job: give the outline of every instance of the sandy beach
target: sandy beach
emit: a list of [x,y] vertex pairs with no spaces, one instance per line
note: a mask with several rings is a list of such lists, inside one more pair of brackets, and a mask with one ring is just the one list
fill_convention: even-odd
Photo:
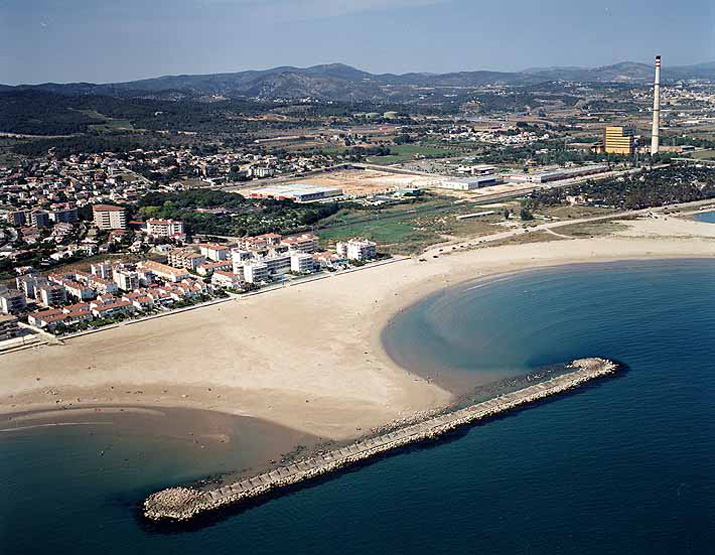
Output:
[[605,238],[565,240],[443,252],[437,249],[424,255],[422,262],[415,258],[323,279],[184,313],[67,340],[61,345],[49,345],[0,356],[0,413],[56,408],[116,405],[150,408],[185,407],[256,417],[322,438],[346,439],[392,420],[449,403],[453,395],[445,389],[396,365],[383,350],[379,334],[392,316],[432,292],[471,279],[527,269],[569,264],[635,259],[715,257],[714,225],[661,218],[628,222],[629,231]]

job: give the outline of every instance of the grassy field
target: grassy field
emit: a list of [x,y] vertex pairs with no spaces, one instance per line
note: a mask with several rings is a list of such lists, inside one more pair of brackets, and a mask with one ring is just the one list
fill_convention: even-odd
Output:
[[390,148],[394,154],[386,156],[379,156],[367,157],[368,162],[382,164],[389,164],[398,162],[402,162],[414,159],[415,155],[419,155],[427,157],[434,157],[453,156],[459,154],[455,150],[428,145],[406,144],[401,145],[391,145]]
[[561,241],[568,240],[554,235],[545,231],[537,231],[519,235],[498,241],[489,242],[475,248],[487,248],[499,246],[524,244],[546,242]]
[[80,110],[80,112],[94,119],[97,119],[99,123],[89,126],[89,129],[99,132],[126,131],[132,131],[136,130],[129,120],[111,118],[100,113],[94,110]]
[[704,150],[692,152],[692,157],[697,159],[706,160],[710,160],[715,159],[715,149],[711,149],[709,150]]
[[600,237],[609,235],[613,233],[627,229],[627,225],[609,220],[604,221],[590,222],[569,225],[553,230],[561,234],[577,238],[594,237]]
[[393,254],[414,254],[430,246],[448,240],[482,236],[504,230],[501,226],[495,225],[503,221],[503,216],[499,214],[482,219],[457,220],[456,216],[475,211],[473,205],[463,203],[457,204],[438,199],[412,205],[404,205],[378,211],[369,211],[350,209],[343,210],[327,219],[317,232],[323,243],[331,247],[335,242],[356,237],[363,237],[377,242],[381,251]]

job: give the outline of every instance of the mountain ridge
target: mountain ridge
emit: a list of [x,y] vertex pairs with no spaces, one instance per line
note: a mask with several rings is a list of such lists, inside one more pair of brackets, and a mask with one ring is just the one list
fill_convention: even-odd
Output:
[[[486,70],[460,71],[439,74],[420,72],[374,74],[342,63],[321,64],[304,68],[281,66],[269,69],[219,73],[167,75],[139,80],[100,84],[84,82],[70,83],[45,83],[34,85],[0,85],[0,91],[35,90],[74,95],[105,95],[137,97],[171,92],[177,94],[256,98],[264,100],[300,99],[361,101],[366,100],[386,100],[399,93],[400,88],[464,88],[494,85],[526,86],[555,81],[597,83],[648,84],[653,78],[653,66],[643,63],[626,61],[594,68],[563,67],[530,68],[514,72]],[[693,79],[704,79],[715,81],[715,61],[687,66],[663,67],[663,82]]]

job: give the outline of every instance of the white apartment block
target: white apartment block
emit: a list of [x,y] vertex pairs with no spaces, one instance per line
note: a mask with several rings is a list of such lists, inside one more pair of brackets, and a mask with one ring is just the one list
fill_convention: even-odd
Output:
[[216,262],[228,260],[230,253],[229,248],[222,245],[212,244],[200,244],[200,253],[208,259]]
[[282,241],[282,245],[288,246],[290,250],[306,253],[311,253],[316,251],[318,247],[318,237],[312,234],[303,234],[299,236],[287,237]]
[[354,238],[347,242],[338,242],[336,245],[337,254],[350,260],[357,260],[359,261],[368,260],[376,257],[377,253],[376,248],[376,243],[365,239]]
[[259,260],[267,267],[269,275],[281,275],[289,272],[291,268],[291,256],[286,254],[287,255],[274,256],[262,258]]
[[17,290],[12,289],[8,289],[0,293],[0,311],[6,314],[9,314],[21,312],[26,308],[26,299],[23,293]]
[[306,253],[295,253],[290,256],[291,266],[291,271],[297,273],[309,273],[313,272],[315,268],[315,264],[313,258],[310,254]]
[[168,253],[168,264],[173,267],[178,268],[182,268],[194,271],[196,271],[198,267],[206,262],[206,257],[196,252],[189,248],[184,248],[180,249],[174,249]]
[[124,208],[119,206],[97,204],[92,207],[93,208],[94,224],[101,230],[127,229],[126,216],[126,212]]
[[184,226],[183,222],[170,219],[147,219],[145,226],[145,233],[152,237],[161,238],[184,237]]
[[229,272],[218,270],[213,273],[211,281],[211,284],[215,286],[226,288],[240,289],[242,285],[243,281],[240,276]]
[[113,268],[111,264],[107,262],[101,262],[103,263],[91,264],[91,273],[96,276],[102,279],[113,279]]
[[29,274],[25,275],[19,276],[16,279],[16,285],[18,290],[24,293],[27,298],[35,298],[37,288],[48,284],[47,278],[38,275]]
[[116,268],[113,273],[113,280],[119,289],[126,292],[132,291],[140,287],[141,284],[139,276],[137,272]]
[[254,262],[245,264],[243,268],[245,281],[252,283],[258,283],[269,279],[269,273],[267,265],[262,262]]

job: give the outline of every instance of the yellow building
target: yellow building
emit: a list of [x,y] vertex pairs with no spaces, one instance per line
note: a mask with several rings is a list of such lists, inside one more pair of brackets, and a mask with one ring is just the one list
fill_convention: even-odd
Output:
[[604,131],[604,141],[603,143],[605,152],[612,154],[622,154],[629,155],[633,154],[633,132],[621,126],[607,126]]

